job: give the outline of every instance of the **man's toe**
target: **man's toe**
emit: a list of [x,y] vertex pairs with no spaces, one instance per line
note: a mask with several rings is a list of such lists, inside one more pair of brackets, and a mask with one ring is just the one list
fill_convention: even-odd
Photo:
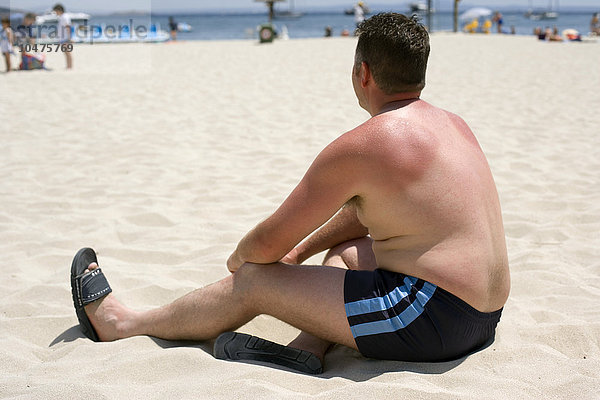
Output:
[[86,272],[86,273],[98,268],[99,267],[97,263],[96,262],[92,262],[88,267],[85,272]]

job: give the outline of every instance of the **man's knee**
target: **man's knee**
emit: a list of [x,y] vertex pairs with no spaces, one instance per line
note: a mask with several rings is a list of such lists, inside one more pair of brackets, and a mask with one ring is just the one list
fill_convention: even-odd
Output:
[[234,287],[241,291],[249,291],[254,284],[255,278],[258,271],[259,265],[251,263],[243,263],[239,268],[232,276],[234,283]]
[[233,283],[233,289],[238,298],[238,301],[249,306],[256,304],[259,298],[258,293],[261,292],[261,282],[264,282],[264,278],[261,278],[269,267],[268,265],[255,264],[251,263],[245,263],[232,275]]
[[326,255],[326,259],[339,258],[346,264],[356,258],[357,251],[357,247],[363,239],[355,239],[344,242],[335,246],[328,251]]
[[323,264],[329,266],[340,267],[347,268],[348,267],[344,258],[344,253],[348,251],[344,244],[340,244],[330,249],[326,254],[323,261]]
[[[372,253],[372,239],[369,237],[362,237],[362,238],[350,240],[342,243],[330,249],[327,254],[324,261],[325,265],[339,266],[351,269],[365,269],[370,270],[375,268],[374,256]],[[338,265],[339,263],[343,263],[343,265]]]

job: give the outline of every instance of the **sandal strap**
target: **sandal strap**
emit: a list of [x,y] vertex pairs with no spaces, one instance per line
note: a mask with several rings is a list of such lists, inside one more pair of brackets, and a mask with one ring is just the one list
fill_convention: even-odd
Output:
[[112,292],[112,290],[100,267],[89,272],[75,278],[76,288],[77,304],[80,308],[105,296]]

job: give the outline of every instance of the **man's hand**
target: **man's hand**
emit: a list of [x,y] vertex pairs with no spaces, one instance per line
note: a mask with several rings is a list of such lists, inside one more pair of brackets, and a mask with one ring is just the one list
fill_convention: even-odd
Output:
[[286,255],[280,260],[280,262],[288,264],[292,264],[296,265],[297,264],[301,264],[304,260],[299,259],[299,254],[298,249],[299,248],[295,247]]
[[231,254],[227,262],[227,267],[229,271],[233,274],[236,271],[244,264],[244,260],[241,259],[238,254],[237,249]]

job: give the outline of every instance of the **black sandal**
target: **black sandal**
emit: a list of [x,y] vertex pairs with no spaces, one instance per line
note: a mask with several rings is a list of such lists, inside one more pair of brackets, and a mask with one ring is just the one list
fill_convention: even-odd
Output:
[[255,336],[234,332],[225,332],[218,337],[214,345],[214,355],[216,359],[231,360],[250,360],[271,363],[279,365],[301,372],[311,374],[321,374],[323,370],[320,359],[314,354],[308,351],[278,344]]
[[95,251],[90,248],[83,248],[77,252],[73,260],[71,268],[71,280],[72,296],[76,313],[83,333],[89,338],[96,342],[100,341],[98,336],[89,319],[85,311],[84,306],[97,300],[109,294],[112,290],[106,278],[99,267],[86,273],[85,271],[92,262],[98,263]]

